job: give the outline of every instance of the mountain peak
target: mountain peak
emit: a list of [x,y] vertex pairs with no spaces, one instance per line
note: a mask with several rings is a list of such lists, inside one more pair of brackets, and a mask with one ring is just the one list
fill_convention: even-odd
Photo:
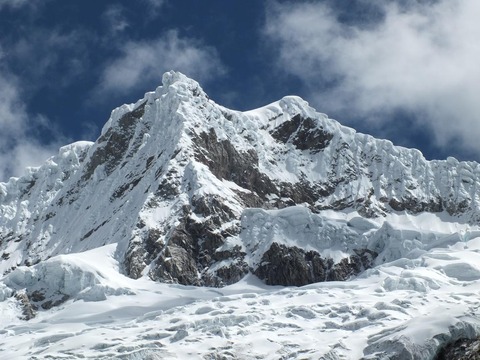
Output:
[[113,110],[109,119],[102,129],[101,134],[103,136],[110,127],[117,127],[120,119],[127,114],[132,112],[139,108],[143,108],[148,104],[153,104],[157,101],[162,101],[161,108],[168,108],[172,111],[177,108],[181,102],[187,102],[195,97],[204,101],[208,98],[204,91],[196,81],[179,72],[170,71],[163,74],[162,79],[162,85],[157,87],[155,91],[145,93],[144,97],[133,103],[129,104],[125,104]]
[[182,73],[180,72],[175,71],[171,71],[165,72],[162,77],[162,84],[163,88],[167,89],[171,86],[175,84],[182,84],[187,87],[193,89],[201,89],[201,88],[198,82],[188,77]]
[[[466,222],[478,222],[480,190],[475,187],[479,164],[447,161],[427,162],[418,151],[396,147],[390,142],[359,134],[318,112],[299,97],[289,96],[258,109],[242,112],[227,109],[210,100],[197,82],[178,72],[164,73],[162,85],[135,103],[121,106],[113,111],[95,144],[79,144],[63,148],[60,153],[72,154],[73,166],[57,166],[56,161],[41,171],[2,188],[0,194],[0,236],[21,240],[0,242],[0,246],[11,255],[0,266],[4,271],[22,264],[29,264],[56,254],[85,251],[107,243],[117,243],[117,256],[126,273],[133,277],[148,276],[157,280],[195,284],[219,285],[234,282],[250,271],[264,278],[270,269],[259,270],[249,259],[262,259],[263,253],[249,251],[250,244],[242,241],[242,218],[253,216],[248,208],[263,208],[266,212],[302,205],[314,220],[307,220],[309,228],[322,221],[315,218],[322,211],[354,211],[366,218],[379,218],[395,212],[419,213],[428,212],[461,218]],[[362,241],[360,250],[381,252],[383,247],[370,240],[371,234]],[[343,255],[347,258],[358,255],[352,245],[345,245]],[[306,217],[302,211],[285,211],[286,215]],[[296,280],[282,279],[286,283],[297,284]],[[271,214],[261,215],[270,222]],[[318,253],[326,249],[316,246]],[[350,233],[347,238],[357,238]]]
[[[266,323],[258,319],[278,316],[268,311],[274,297],[265,285],[301,286],[317,282],[337,281],[330,286],[312,285],[297,292],[291,287],[276,293],[304,296],[295,308],[289,295],[276,303],[284,308],[282,318],[290,324],[268,320],[270,327],[292,335],[291,323],[316,318],[323,328],[338,332],[339,346],[327,345],[329,358],[358,358],[362,352],[355,349],[343,357],[345,331],[361,333],[365,359],[393,356],[414,358],[433,357],[439,347],[437,340],[472,333],[463,322],[452,332],[453,321],[438,322],[434,314],[418,332],[434,336],[421,347],[415,344],[417,336],[407,328],[419,314],[432,314],[423,304],[443,297],[445,306],[451,309],[453,292],[466,298],[456,306],[459,320],[471,317],[470,300],[476,296],[480,274],[478,256],[480,229],[480,165],[452,160],[427,162],[419,151],[394,146],[391,142],[355,132],[311,108],[303,99],[291,95],[266,106],[246,112],[230,110],[209,99],[197,82],[180,73],[170,72],[163,76],[163,85],[135,103],[116,108],[95,143],[82,142],[62,147],[57,155],[23,177],[0,184],[0,278],[0,301],[8,301],[7,307],[22,309],[25,320],[36,316],[36,312],[63,304],[62,309],[80,305],[74,300],[109,301],[108,297],[120,295],[138,296],[135,301],[152,309],[137,322],[153,321],[145,332],[158,329],[157,309],[179,299],[147,305],[155,297],[144,295],[146,287],[166,296],[176,287],[161,287],[153,282],[222,287],[239,282],[226,290],[181,290],[182,299],[234,291],[256,277],[263,282],[260,292],[269,292],[261,302],[250,294],[230,297],[235,301],[245,301],[246,316],[230,318],[230,312],[219,311],[226,305],[177,307],[183,316],[165,320],[166,335],[156,332],[141,336],[141,344],[151,345],[151,339],[171,338],[159,347],[186,345],[219,333],[238,324],[234,334],[244,334],[245,319],[264,328]],[[40,334],[29,354],[46,354],[45,342],[60,340],[57,333],[51,339]],[[125,317],[112,325],[138,324],[127,310]],[[331,300],[330,308],[318,308],[318,297]],[[110,346],[92,344],[91,351],[107,350],[112,354]],[[298,344],[294,344],[292,357],[298,357]],[[444,329],[433,335],[431,325]],[[118,341],[118,351],[125,355],[125,348]],[[111,311],[104,315],[109,322],[113,316]],[[183,318],[186,324],[171,326]],[[105,321],[98,321],[104,334]],[[385,333],[387,321],[394,323]],[[470,322],[478,327],[477,318]]]

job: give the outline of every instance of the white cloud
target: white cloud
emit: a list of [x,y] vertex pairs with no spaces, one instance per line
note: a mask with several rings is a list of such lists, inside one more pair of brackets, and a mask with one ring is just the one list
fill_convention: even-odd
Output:
[[38,11],[38,9],[44,5],[48,0],[33,1],[25,0],[0,0],[0,9],[1,11],[4,7],[5,8],[16,10],[22,9],[22,10],[26,9],[28,10],[32,13]]
[[121,48],[121,56],[116,59],[105,67],[99,84],[94,94],[101,97],[112,94],[125,94],[134,89],[141,88],[147,91],[147,86],[158,85],[164,72],[171,70],[177,70],[200,81],[206,81],[212,77],[223,74],[225,70],[215,49],[204,45],[198,41],[186,38],[180,38],[176,31],[170,31],[164,36],[152,41],[128,42]]
[[143,0],[146,5],[148,9],[147,18],[146,16],[145,22],[148,22],[156,18],[160,15],[161,15],[160,10],[161,10],[168,4],[168,0]]
[[26,111],[21,95],[18,84],[14,78],[0,72],[0,177],[0,181],[5,181],[11,176],[21,176],[27,166],[38,166],[50,156],[54,153],[54,149],[58,149],[58,144],[54,144],[44,145],[37,142],[30,132],[40,127],[49,127],[48,120],[41,116],[29,116]]
[[108,26],[111,33],[116,34],[122,32],[128,28],[129,24],[124,14],[124,8],[120,5],[115,4],[108,6],[103,15],[103,16],[106,21]]
[[50,157],[57,152],[59,147],[54,145],[47,146],[40,144],[33,139],[29,139],[28,141],[20,142],[15,145],[9,152],[0,154],[0,181],[7,181],[10,176],[21,176],[25,174],[27,167],[32,167],[39,166],[45,162]]
[[152,10],[154,16],[158,14],[158,12],[161,8],[167,4],[167,1],[165,0],[143,0],[149,5],[151,12]]
[[145,1],[153,7],[153,8],[158,9],[165,5],[166,4],[166,0],[147,0]]
[[388,122],[388,115],[399,109],[421,113],[417,120],[432,127],[437,144],[445,145],[454,139],[461,139],[461,146],[468,150],[480,150],[480,86],[480,44],[478,40],[480,4],[477,0],[441,0],[423,5],[416,2],[408,2],[408,6],[402,6],[397,2],[377,2],[384,12],[383,21],[367,26],[358,26],[342,23],[333,10],[323,3],[272,3],[267,12],[265,35],[279,47],[279,65],[286,71],[299,77],[315,95],[321,111],[340,113],[352,117],[369,117],[374,121]]
[[67,86],[79,80],[79,76],[88,68],[88,63],[87,40],[90,34],[85,32],[80,29],[68,32],[56,29],[48,30],[41,28],[36,28],[35,31],[25,32],[17,39],[7,41],[2,39],[5,49],[4,62],[8,68],[21,68],[21,72],[17,70],[17,74],[28,81],[22,81],[22,88],[30,87],[30,94],[39,87],[43,87],[58,88]]
[[28,4],[29,1],[27,0],[0,0],[0,9],[3,7],[7,6],[13,8],[18,8],[27,4]]
[[19,96],[16,84],[10,79],[0,73],[0,126],[2,130],[0,133],[2,138],[6,137],[0,145],[7,142],[8,138],[7,134],[15,133],[16,134],[22,131],[22,126],[24,114],[24,106],[20,100],[19,102]]

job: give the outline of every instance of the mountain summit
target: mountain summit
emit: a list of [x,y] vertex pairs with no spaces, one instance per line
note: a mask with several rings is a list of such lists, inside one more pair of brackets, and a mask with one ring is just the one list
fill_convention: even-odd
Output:
[[0,184],[0,359],[65,358],[118,359],[253,359],[319,358],[324,359],[442,359],[467,355],[478,346],[480,331],[478,293],[480,277],[480,167],[475,162],[427,161],[419,151],[395,146],[390,142],[355,132],[311,108],[306,101],[292,95],[259,109],[240,113],[213,103],[197,83],[176,71],[164,74],[162,85],[136,103],[115,108],[96,142],[77,142],[62,148],[41,167],[28,169],[28,175]]
[[[410,214],[429,213],[452,216],[472,225],[479,222],[478,163],[459,162],[452,158],[445,161],[426,161],[419,151],[393,146],[391,142],[360,134],[317,112],[301,99],[292,95],[257,110],[238,112],[215,104],[196,82],[177,72],[170,72],[163,75],[163,85],[134,104],[124,105],[114,110],[96,143],[80,142],[64,147],[41,167],[30,169],[28,175],[0,184],[0,273],[7,273],[21,265],[32,265],[56,255],[81,252],[114,243],[118,244],[115,255],[125,274],[133,278],[147,276],[154,280],[191,285],[223,286],[237,281],[250,272],[272,285],[299,285],[328,280],[345,280],[375,264],[393,260],[395,256],[383,239],[393,231],[388,224],[380,226],[368,220],[400,212]],[[325,210],[359,213],[348,223],[329,218]],[[419,240],[419,248],[429,245]]]

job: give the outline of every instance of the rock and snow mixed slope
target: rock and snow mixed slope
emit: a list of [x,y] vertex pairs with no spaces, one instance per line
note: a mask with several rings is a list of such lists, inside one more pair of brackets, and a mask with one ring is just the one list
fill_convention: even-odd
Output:
[[[28,268],[22,266],[6,276],[0,289],[0,359],[113,359],[294,359],[433,359],[443,346],[458,339],[475,338],[480,332],[479,306],[480,237],[464,242],[452,242],[423,252],[380,265],[349,281],[322,282],[300,287],[267,286],[250,274],[235,284],[220,288],[184,286],[154,282],[145,278],[135,280],[119,274],[120,265],[115,259],[116,244],[109,245],[81,253],[57,256]],[[20,319],[25,314],[17,299],[8,293],[37,290],[45,285],[53,295],[68,294],[70,299],[57,307],[38,311],[37,316],[27,322]],[[427,220],[438,232],[447,231],[444,223],[434,218],[413,217],[392,219],[398,231],[410,231],[412,224],[421,227]]]
[[[480,274],[479,163],[425,160],[419,151],[396,147],[387,141],[359,134],[309,107],[301,98],[291,96],[256,110],[241,113],[214,104],[196,82],[174,71],[164,75],[163,85],[136,103],[115,109],[96,143],[80,142],[64,147],[41,167],[30,169],[28,175],[0,184],[0,295],[0,357],[40,358],[51,356],[62,358],[167,358],[195,356],[207,358],[322,358],[328,359],[433,358],[444,343],[479,335],[478,302]],[[214,286],[218,288],[192,288],[173,284]],[[310,285],[300,288],[268,286]]]
[[[305,226],[312,227],[315,252],[309,255],[298,251],[298,258],[312,258],[304,266],[315,266],[333,279],[345,278],[369,264],[379,248],[366,247],[374,235],[368,226],[323,227],[322,219],[316,214],[321,210],[356,210],[363,217],[376,217],[397,211],[412,213],[431,212],[452,216],[472,224],[478,223],[479,193],[477,183],[479,167],[477,163],[459,162],[453,159],[427,162],[418,151],[395,147],[391,143],[360,134],[318,113],[298,97],[288,97],[260,109],[243,113],[226,109],[212,102],[196,82],[178,73],[165,73],[163,85],[134,104],[115,109],[96,143],[77,143],[67,146],[40,168],[31,170],[29,175],[0,185],[0,230],[1,274],[10,271],[17,266],[33,264],[59,254],[81,252],[111,243],[119,244],[116,256],[129,276],[137,278],[146,274],[154,279],[197,285],[222,285],[236,282],[246,274],[261,253],[252,254],[252,249],[242,232],[245,225],[261,216],[248,208],[262,208],[268,212],[296,205],[306,208],[303,215],[309,218]],[[333,247],[343,255],[336,260],[351,257],[359,269],[343,269],[343,275],[333,270],[329,261],[319,260],[320,252]],[[292,237],[281,230],[279,234],[273,231],[267,236]],[[285,213],[279,218],[298,217],[293,210]],[[315,277],[290,284],[299,285],[317,280]],[[331,236],[330,230],[341,234]]]

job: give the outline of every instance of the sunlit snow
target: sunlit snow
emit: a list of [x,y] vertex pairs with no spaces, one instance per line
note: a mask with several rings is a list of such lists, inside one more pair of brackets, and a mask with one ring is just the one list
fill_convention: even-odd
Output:
[[[331,358],[358,359],[387,346],[392,338],[408,347],[419,346],[427,359],[442,340],[439,334],[449,337],[452,326],[466,336],[478,333],[480,326],[478,298],[480,294],[480,236],[467,241],[451,236],[450,240],[423,252],[417,257],[410,255],[377,266],[352,281],[320,283],[298,288],[268,287],[252,276],[225,288],[199,288],[157,283],[145,279],[133,280],[120,274],[118,264],[114,259],[115,245],[109,245],[82,253],[57,256],[30,268],[22,267],[5,276],[0,283],[0,315],[2,319],[0,333],[0,359],[43,358],[47,357],[107,359],[114,357],[133,359],[205,358],[214,354],[225,357],[278,359],[285,355],[290,357],[317,358],[330,354]],[[39,312],[37,317],[27,322],[21,320],[21,310],[8,295],[9,290],[48,288],[52,295],[58,293],[70,295],[70,299],[58,307]],[[411,232],[414,223],[419,234],[426,234],[422,226],[425,220],[418,217],[396,215],[393,222],[398,230],[407,229]],[[471,231],[463,225],[436,221],[430,217],[429,222],[437,237],[445,236],[451,227]],[[297,214],[289,221],[299,221]]]
[[[378,359],[390,352],[405,358],[415,353],[415,359],[432,359],[442,343],[461,338],[472,338],[480,335],[480,229],[478,225],[480,164],[455,161],[426,161],[419,151],[395,147],[392,143],[359,134],[309,107],[301,98],[290,96],[264,107],[244,113],[223,108],[209,99],[196,82],[174,72],[165,74],[162,86],[138,102],[115,109],[102,131],[102,136],[122,127],[121,117],[145,105],[144,115],[131,131],[128,146],[110,169],[104,161],[91,161],[88,169],[83,159],[92,159],[105,144],[84,142],[67,145],[39,168],[30,168],[26,176],[0,184],[0,359],[297,359]],[[250,267],[257,266],[272,243],[312,250],[337,262],[348,257],[359,247],[378,253],[372,268],[345,282],[323,282],[300,287],[267,286],[251,273],[237,283],[221,288],[195,287],[153,282],[148,276],[154,261],[144,265],[137,280],[125,276],[123,262],[129,246],[142,243],[142,231],[171,229],[179,220],[184,206],[203,196],[217,196],[234,216],[215,231],[238,228],[216,251],[238,248],[245,252],[245,260]],[[218,141],[226,139],[238,150],[258,155],[258,169],[272,181],[321,183],[333,178],[334,189],[313,203],[275,208],[278,194],[266,194],[267,204],[265,208],[244,208],[238,195],[251,192],[232,181],[216,178],[205,164],[195,160],[191,135],[213,130]],[[336,134],[321,154],[295,148],[292,144],[275,141],[270,132],[298,114],[315,120],[316,127]],[[441,199],[443,208],[434,213],[394,210],[388,199],[413,199],[427,207]],[[39,307],[34,318],[26,321],[21,299],[24,293],[37,294]],[[160,196],[161,184],[176,185],[177,195]],[[228,264],[229,259],[214,263],[205,271],[213,273]],[[204,221],[203,215],[191,214],[195,221]],[[167,242],[166,230],[157,240]]]

